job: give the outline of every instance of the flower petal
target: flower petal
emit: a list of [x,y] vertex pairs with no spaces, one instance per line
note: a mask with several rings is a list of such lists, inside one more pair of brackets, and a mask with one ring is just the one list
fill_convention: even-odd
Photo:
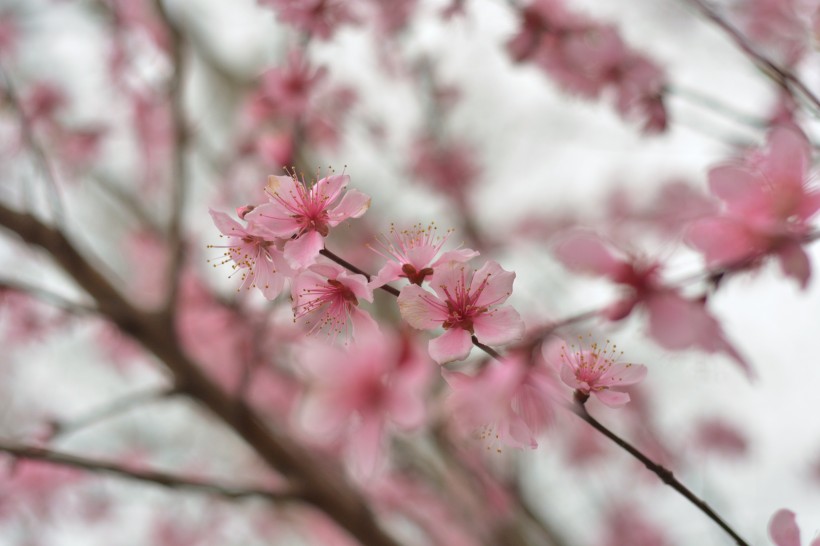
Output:
[[209,213],[211,216],[215,225],[223,235],[240,237],[244,235],[246,232],[245,228],[235,220],[225,213],[211,209],[209,209]]
[[416,285],[408,285],[402,289],[398,298],[398,304],[402,317],[414,328],[424,330],[437,328],[447,319],[448,315],[445,305],[434,295]]
[[623,260],[615,257],[600,238],[590,233],[576,233],[566,238],[554,247],[554,254],[560,262],[572,271],[590,273],[610,277],[616,274],[621,268],[624,262]]
[[630,401],[630,397],[628,393],[607,389],[592,392],[603,404],[613,408],[618,408],[623,406]]
[[480,314],[473,319],[473,323],[475,334],[480,342],[489,345],[502,345],[514,341],[519,340],[523,337],[524,329],[524,324],[517,311],[510,306],[505,306],[492,311]]
[[376,275],[372,277],[369,285],[371,289],[375,289],[395,280],[399,279],[402,273],[402,265],[394,261],[388,261]]
[[443,364],[453,361],[464,360],[469,356],[472,346],[471,336],[468,331],[458,328],[454,328],[447,331],[442,335],[430,341],[428,348],[430,356],[439,364]]
[[245,216],[246,221],[250,224],[258,227],[277,237],[284,238],[292,236],[299,231],[301,225],[279,202],[269,202],[259,206]]
[[317,231],[308,231],[298,238],[287,242],[284,247],[284,255],[293,268],[304,268],[309,266],[314,263],[324,245],[323,237]]
[[338,198],[342,190],[346,187],[349,182],[350,178],[348,175],[332,175],[318,180],[312,190],[324,200],[327,205],[334,203]]
[[797,243],[791,242],[780,247],[777,253],[782,271],[787,276],[794,278],[799,284],[801,288],[805,290],[811,275],[811,266],[809,258],[801,246]]
[[772,516],[768,527],[769,535],[776,546],[800,546],[800,532],[796,522],[796,516],[794,512],[786,509],[781,509]]
[[480,307],[498,305],[507,300],[511,293],[516,274],[505,270],[495,261],[488,261],[474,274],[471,284],[471,294],[481,289],[481,293],[476,301],[476,305]]
[[602,374],[597,383],[598,385],[617,386],[623,386],[635,384],[643,380],[646,376],[648,372],[647,367],[640,364],[617,363],[612,365],[606,372]]
[[370,196],[356,190],[349,190],[344,196],[339,204],[328,211],[329,220],[328,225],[335,226],[341,222],[349,218],[359,218],[367,211],[370,206],[371,200]]

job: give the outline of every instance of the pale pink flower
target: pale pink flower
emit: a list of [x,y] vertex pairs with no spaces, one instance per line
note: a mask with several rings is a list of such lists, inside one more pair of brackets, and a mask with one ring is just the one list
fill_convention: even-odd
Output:
[[294,279],[292,289],[294,320],[304,325],[310,334],[323,332],[334,338],[340,335],[346,339],[356,336],[365,335],[378,330],[378,326],[370,315],[359,307],[359,299],[373,302],[373,294],[365,276],[358,274],[353,274],[335,263],[318,263],[309,267]]
[[686,238],[691,245],[704,253],[707,263],[711,266],[741,267],[753,265],[767,255],[776,255],[784,274],[797,280],[803,289],[807,286],[811,273],[810,262],[802,246],[811,231],[809,221],[820,210],[820,191],[809,186],[811,155],[810,145],[804,134],[794,126],[780,126],[770,132],[767,148],[752,156],[743,163],[716,167],[709,172],[710,190],[724,203],[724,211],[716,216],[699,220],[690,227]]
[[[781,509],[774,514],[769,523],[768,529],[770,538],[776,546],[801,546],[801,542],[800,531],[797,525],[795,513],[787,509]],[[810,546],[820,546],[820,538],[815,538],[810,544]]]
[[300,50],[292,50],[288,55],[285,64],[276,67],[269,70],[262,75],[259,89],[251,95],[249,106],[249,113],[255,121],[272,117],[283,117],[297,119],[301,118],[306,112],[315,89],[325,77],[326,72],[325,68],[313,68]]
[[414,143],[411,152],[411,159],[410,168],[414,176],[418,178],[433,189],[447,196],[459,204],[466,204],[468,191],[474,186],[480,172],[475,156],[475,152],[467,143],[459,141],[447,141],[428,135],[420,138]]
[[609,320],[619,320],[625,318],[639,305],[645,309],[648,316],[650,335],[661,345],[669,349],[678,350],[695,347],[711,353],[722,352],[734,359],[747,373],[751,373],[749,364],[726,338],[718,321],[707,311],[704,299],[689,299],[683,296],[678,289],[665,285],[661,276],[661,264],[656,261],[646,260],[630,255],[620,256],[613,252],[607,244],[594,234],[578,231],[566,237],[555,247],[555,255],[569,270],[602,276],[624,287],[624,295],[622,299],[604,309],[601,314]]
[[356,342],[343,348],[320,342],[310,343],[301,355],[300,360],[311,376],[305,401],[304,415],[307,427],[322,439],[342,439],[347,446],[354,467],[366,474],[371,474],[376,467],[381,453],[385,434],[392,425],[407,432],[423,425],[426,415],[424,397],[433,369],[427,356],[415,348],[411,339],[383,335],[377,329],[357,336]]
[[356,23],[357,19],[350,9],[351,2],[344,0],[259,0],[261,4],[269,5],[276,10],[278,17],[281,21],[292,25],[302,31],[317,36],[322,39],[329,39],[339,26],[346,24]]
[[562,348],[560,376],[563,382],[585,397],[594,395],[605,405],[616,408],[625,405],[630,399],[629,394],[619,389],[642,381],[647,376],[647,368],[641,364],[621,363],[616,360],[622,355],[617,352],[617,347],[608,341],[602,348],[594,341],[589,349],[575,349],[573,344],[569,349],[566,345]]
[[245,217],[250,222],[257,222],[272,234],[280,238],[292,238],[284,244],[284,256],[295,268],[304,268],[314,263],[331,228],[350,218],[357,218],[363,215],[370,206],[370,197],[356,190],[344,191],[349,181],[349,175],[332,175],[321,179],[310,185],[294,176],[270,176],[266,191],[269,196],[269,202],[257,207]]
[[439,265],[453,261],[458,262],[466,262],[477,256],[479,252],[469,249],[457,249],[438,255],[452,231],[448,231],[444,236],[438,236],[436,226],[432,223],[425,228],[419,223],[414,228],[398,231],[392,225],[388,236],[383,236],[378,242],[381,248],[369,247],[388,261],[371,281],[371,287],[377,288],[402,277],[414,284],[421,285],[427,276],[431,276]]
[[756,45],[763,45],[777,55],[777,61],[793,66],[801,60],[810,46],[810,14],[808,9],[813,3],[799,0],[748,0],[736,6],[737,15],[746,32]]
[[693,443],[702,450],[715,453],[732,458],[741,457],[747,454],[749,449],[749,443],[745,435],[735,426],[730,423],[718,418],[710,418],[699,421],[694,436]]
[[501,363],[492,362],[487,365],[474,377],[462,373],[443,371],[444,377],[452,390],[446,402],[448,413],[452,415],[456,426],[461,432],[474,434],[485,444],[488,451],[501,451],[503,445],[519,448],[536,448],[538,444],[535,437],[544,431],[553,420],[555,391],[553,380],[542,362],[530,363],[522,354],[515,354],[503,359]]
[[605,521],[605,535],[598,544],[602,546],[668,546],[672,544],[664,532],[663,528],[648,519],[645,514],[645,510],[640,509],[623,501],[619,501],[615,506],[608,510]]
[[481,343],[492,345],[505,344],[520,339],[524,331],[524,325],[517,311],[510,306],[497,307],[506,301],[511,293],[516,273],[505,271],[496,261],[490,261],[473,273],[464,263],[452,262],[438,266],[430,282],[433,294],[412,283],[402,289],[398,302],[402,316],[413,328],[424,329],[445,328],[445,333],[429,342],[429,354],[439,364],[467,358],[471,350],[473,334]]
[[209,245],[209,248],[225,248],[224,256],[215,266],[234,262],[230,267],[241,274],[242,282],[240,289],[258,288],[267,299],[275,299],[281,292],[287,279],[294,274],[284,258],[282,251],[277,248],[272,234],[262,227],[250,222],[246,228],[222,212],[210,210],[213,221],[224,237],[229,238],[226,245]]

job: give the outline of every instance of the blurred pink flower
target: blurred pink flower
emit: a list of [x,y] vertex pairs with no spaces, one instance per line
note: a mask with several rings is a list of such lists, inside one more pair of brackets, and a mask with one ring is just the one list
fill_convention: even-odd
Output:
[[440,364],[467,358],[472,346],[471,336],[475,335],[479,342],[491,345],[505,344],[520,339],[524,331],[524,324],[519,315],[511,306],[497,307],[506,301],[511,294],[515,273],[504,271],[497,262],[489,261],[476,272],[468,272],[466,264],[451,262],[437,266],[430,283],[435,295],[414,284],[404,287],[398,299],[399,308],[404,319],[414,328],[423,329],[445,328],[444,334],[429,342],[429,354]]
[[648,520],[644,511],[622,501],[608,511],[605,522],[605,536],[599,544],[603,546],[670,546],[671,543],[661,527]]
[[317,36],[322,39],[329,39],[341,25],[355,23],[359,21],[350,8],[351,2],[344,0],[258,0],[261,4],[270,6],[275,9],[282,22],[287,23],[306,33]]
[[717,215],[696,221],[690,228],[687,235],[688,242],[703,253],[709,266],[746,267],[754,264],[767,255],[776,255],[784,273],[798,281],[802,289],[807,286],[811,273],[810,261],[802,246],[811,231],[809,220],[820,210],[820,191],[809,186],[811,155],[810,145],[802,131],[793,126],[779,126],[770,132],[767,147],[749,157],[742,164],[718,166],[709,172],[709,181],[711,192],[723,202],[724,210]]
[[[774,514],[770,520],[768,528],[770,538],[776,546],[801,546],[800,530],[797,525],[795,513],[787,509],[781,509]],[[820,538],[816,538],[810,544],[810,546],[820,546]]]
[[642,364],[622,363],[616,362],[620,355],[617,351],[617,347],[607,342],[602,348],[594,341],[589,349],[581,349],[575,350],[573,345],[570,349],[564,344],[561,354],[560,376],[563,382],[585,396],[595,395],[601,402],[610,407],[620,407],[626,404],[630,399],[629,394],[618,389],[641,382],[647,376],[647,368]]
[[231,267],[241,274],[242,282],[240,289],[258,288],[267,299],[275,299],[283,290],[285,281],[294,274],[284,259],[282,251],[276,247],[273,235],[260,225],[250,222],[244,227],[224,213],[210,210],[213,221],[224,237],[228,238],[227,245],[209,245],[209,248],[225,248],[224,258],[213,266],[234,262]]
[[303,180],[298,180],[295,176],[270,176],[266,190],[269,196],[269,202],[258,206],[246,216],[247,221],[257,223],[276,237],[283,239],[291,238],[284,244],[284,257],[296,268],[304,268],[314,263],[331,228],[350,218],[358,218],[366,212],[370,205],[370,197],[356,190],[344,191],[349,181],[349,175],[332,175],[321,179],[310,185]]
[[698,424],[694,435],[694,444],[702,450],[722,455],[731,458],[738,458],[747,454],[749,449],[748,441],[745,435],[735,426],[719,418],[702,419]]
[[292,119],[299,119],[306,113],[312,95],[316,88],[325,77],[326,73],[325,68],[313,68],[300,50],[292,50],[288,54],[285,64],[272,68],[263,74],[261,80],[259,88],[251,95],[249,105],[249,113],[255,122],[268,118],[281,116]]
[[359,298],[372,303],[373,294],[365,276],[351,273],[335,263],[318,263],[309,267],[294,279],[292,291],[294,319],[308,328],[310,334],[324,332],[334,339],[339,335],[348,340],[355,335],[357,339],[378,330],[378,326],[368,313],[359,308]]
[[436,267],[449,261],[466,262],[477,256],[479,252],[469,249],[460,249],[449,251],[438,256],[452,231],[449,231],[442,236],[438,236],[436,224],[431,224],[424,228],[420,223],[412,228],[398,231],[392,225],[389,235],[383,237],[377,242],[381,248],[369,247],[388,261],[371,281],[370,286],[375,289],[399,278],[405,278],[410,282],[420,286],[426,278],[434,273]]

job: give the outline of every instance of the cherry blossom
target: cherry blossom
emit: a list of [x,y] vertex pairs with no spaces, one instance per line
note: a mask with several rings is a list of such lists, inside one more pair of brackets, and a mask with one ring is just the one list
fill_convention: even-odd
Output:
[[269,70],[262,75],[259,89],[251,95],[249,106],[249,113],[255,120],[274,117],[285,117],[295,119],[299,119],[306,113],[313,91],[324,79],[326,75],[326,69],[312,67],[305,56],[299,50],[293,50],[288,53],[286,62],[282,65]]
[[389,261],[371,281],[371,287],[376,288],[400,278],[405,278],[413,284],[421,285],[427,276],[431,276],[439,265],[452,261],[466,262],[477,256],[479,252],[469,249],[459,249],[445,252],[438,256],[452,231],[448,231],[444,236],[438,236],[436,227],[433,223],[424,228],[420,223],[412,228],[399,231],[392,225],[389,235],[383,237],[379,242],[381,249],[372,247],[370,248]]
[[269,202],[258,206],[245,217],[250,222],[256,222],[278,238],[293,238],[284,244],[284,255],[294,268],[304,268],[314,263],[331,228],[350,218],[357,218],[363,215],[370,206],[370,197],[356,190],[344,191],[349,181],[349,175],[332,175],[321,179],[310,185],[294,176],[275,176],[271,175],[266,190],[269,196]]
[[574,345],[569,348],[564,344],[561,354],[560,376],[563,382],[574,389],[583,396],[584,402],[590,395],[594,395],[604,404],[611,407],[621,407],[630,400],[629,394],[620,390],[623,387],[635,384],[643,380],[647,373],[647,368],[641,364],[623,363],[618,362],[619,354],[616,346],[607,341],[603,348],[593,341],[590,349],[574,349]]
[[402,289],[398,302],[402,316],[413,327],[419,329],[432,329],[440,326],[445,329],[445,333],[429,342],[429,353],[438,364],[468,358],[472,345],[471,336],[475,335],[479,342],[491,345],[505,344],[520,339],[524,331],[524,325],[518,313],[510,306],[497,307],[511,295],[515,273],[505,271],[497,262],[489,261],[476,272],[468,272],[466,264],[456,262],[450,262],[437,267],[430,282],[434,295],[414,283]]
[[658,262],[630,255],[619,256],[598,236],[585,232],[575,232],[562,239],[555,247],[555,255],[569,270],[602,276],[622,286],[625,290],[622,298],[602,311],[603,316],[612,321],[625,318],[638,306],[645,308],[649,321],[649,333],[660,345],[673,350],[695,347],[708,352],[723,352],[736,361],[747,373],[751,373],[751,368],[745,359],[727,340],[719,323],[707,310],[703,299],[690,299],[681,294],[678,289],[666,285],[661,276],[662,264]]
[[362,275],[351,273],[334,263],[318,263],[309,267],[294,279],[292,289],[294,320],[308,328],[309,334],[323,332],[332,337],[342,336],[346,339],[378,330],[378,326],[368,313],[359,308],[359,300],[373,301],[372,289],[368,285],[367,279]]
[[810,262],[802,246],[811,231],[809,221],[820,210],[820,191],[809,186],[809,170],[811,163],[811,150],[805,135],[795,126],[780,126],[770,132],[767,146],[740,163],[718,166],[709,172],[709,183],[712,193],[724,203],[724,210],[717,215],[694,222],[687,234],[688,242],[703,253],[709,266],[738,267],[752,265],[767,255],[776,256],[784,273],[798,281],[802,289],[807,286],[811,273]]
[[[781,509],[774,514],[770,520],[768,528],[770,538],[776,546],[801,546],[800,530],[797,525],[795,513],[787,509]],[[810,546],[820,546],[820,538],[815,538],[810,544]]]
[[340,25],[357,22],[357,17],[349,10],[350,2],[343,0],[259,0],[261,4],[269,5],[274,8],[282,22],[288,23],[301,30],[310,34],[315,35],[322,39],[329,39]]
[[213,266],[234,262],[232,268],[241,273],[242,282],[240,289],[258,288],[267,299],[275,299],[281,292],[287,279],[293,274],[285,260],[282,251],[277,248],[272,235],[264,227],[251,223],[244,227],[224,213],[210,210],[213,221],[224,237],[228,237],[227,245],[209,245],[210,248],[225,248],[224,258]]

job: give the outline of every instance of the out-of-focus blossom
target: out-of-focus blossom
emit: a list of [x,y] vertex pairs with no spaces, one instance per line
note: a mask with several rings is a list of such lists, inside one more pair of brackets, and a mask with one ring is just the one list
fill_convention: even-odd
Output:
[[749,449],[747,437],[736,427],[721,419],[713,418],[700,421],[697,426],[694,436],[694,444],[702,450],[719,454],[731,458],[738,458],[747,454]]
[[269,196],[269,202],[258,206],[246,216],[247,220],[258,224],[275,236],[283,239],[293,237],[284,244],[284,255],[294,268],[304,268],[314,263],[331,228],[350,218],[357,218],[362,216],[370,206],[370,197],[356,190],[344,191],[349,181],[349,175],[331,175],[311,184],[292,176],[270,176],[266,190]]
[[[774,514],[770,520],[768,528],[769,535],[771,539],[776,546],[801,546],[800,530],[796,522],[796,517],[795,513],[787,509],[781,509]],[[810,546],[820,546],[820,538],[816,538],[810,544]]]
[[308,426],[318,437],[326,439],[343,437],[356,467],[366,473],[371,473],[376,467],[382,450],[383,438],[389,424],[407,431],[422,426],[426,414],[424,400],[425,392],[433,369],[428,357],[416,349],[412,339],[383,335],[375,329],[356,337],[356,342],[343,348],[321,342],[311,343],[305,347],[299,359],[310,373],[309,386],[305,401],[305,414]]
[[339,336],[348,339],[367,335],[378,330],[378,326],[370,315],[359,307],[359,299],[373,302],[373,294],[365,276],[358,274],[353,274],[335,263],[318,263],[309,267],[295,278],[292,290],[294,319],[308,329],[309,334],[323,332],[334,339]]
[[643,511],[625,502],[621,502],[609,509],[605,521],[605,534],[600,542],[601,546],[668,546],[672,545],[661,527],[649,521]]
[[744,29],[755,45],[762,45],[776,54],[777,60],[792,67],[801,60],[807,51],[810,44],[811,35],[810,24],[810,14],[806,8],[810,3],[799,0],[746,0],[737,4],[736,13]]
[[325,77],[327,70],[312,67],[305,56],[299,50],[293,50],[288,54],[286,63],[267,71],[262,77],[259,89],[251,97],[250,104],[250,112],[254,119],[262,119],[272,117],[281,116],[292,119],[301,118],[305,113],[316,88]]
[[560,375],[563,382],[586,397],[594,395],[604,404],[611,407],[621,407],[630,400],[629,394],[618,389],[641,382],[647,374],[647,368],[642,364],[621,363],[616,360],[622,355],[617,352],[617,347],[608,342],[602,347],[594,341],[588,349],[568,347],[564,344],[561,354]]
[[723,210],[717,215],[697,221],[690,228],[687,235],[688,242],[703,253],[709,265],[737,268],[753,266],[767,255],[776,255],[784,274],[797,280],[803,289],[807,286],[811,273],[810,261],[802,247],[811,231],[810,221],[820,209],[820,191],[809,185],[810,176],[811,152],[808,140],[798,128],[791,126],[776,127],[770,132],[767,147],[748,157],[742,163],[720,166],[712,169],[708,175],[711,192],[723,202]]
[[611,320],[620,320],[627,316],[639,305],[646,309],[649,320],[649,334],[661,345],[669,349],[678,350],[695,347],[708,352],[722,352],[733,358],[749,374],[750,366],[726,338],[719,323],[708,311],[703,300],[685,298],[678,289],[664,285],[661,274],[661,263],[654,261],[646,261],[630,255],[619,256],[612,252],[607,244],[597,236],[587,232],[578,232],[569,235],[555,246],[555,255],[569,270],[602,276],[625,287],[624,298],[602,310],[602,315]]
[[388,261],[371,281],[371,287],[376,288],[400,278],[406,278],[410,283],[421,285],[426,278],[434,273],[436,267],[447,262],[466,262],[477,256],[479,252],[469,249],[459,249],[445,252],[438,256],[452,231],[438,237],[436,224],[431,224],[424,228],[420,223],[412,228],[399,231],[391,225],[390,233],[378,241],[379,248],[369,247]]
[[519,448],[537,448],[536,436],[543,432],[552,421],[554,413],[554,401],[557,394],[554,377],[541,360],[531,364],[520,354],[516,353],[498,362],[490,362],[474,377],[462,373],[444,371],[443,374],[452,391],[445,404],[460,431],[477,435],[480,440],[486,443],[486,449],[501,451],[503,445]]
[[454,200],[457,204],[462,205],[466,203],[469,190],[473,188],[480,172],[473,151],[466,143],[458,141],[450,141],[446,142],[431,136],[426,136],[417,140],[412,147],[410,168],[413,175],[433,189]]
[[439,364],[467,358],[472,346],[471,336],[475,335],[479,342],[490,345],[501,345],[520,339],[524,331],[524,324],[517,311],[510,306],[501,306],[511,294],[516,273],[505,271],[497,262],[489,261],[473,274],[464,263],[452,262],[438,266],[430,282],[433,294],[413,283],[402,289],[398,302],[403,317],[413,328],[424,329],[445,328],[445,333],[429,342],[429,353]]
[[275,9],[279,19],[283,22],[292,25],[298,29],[309,34],[314,35],[322,39],[329,39],[341,25],[357,23],[358,19],[350,8],[351,2],[344,0],[258,0],[261,4],[270,6]]

